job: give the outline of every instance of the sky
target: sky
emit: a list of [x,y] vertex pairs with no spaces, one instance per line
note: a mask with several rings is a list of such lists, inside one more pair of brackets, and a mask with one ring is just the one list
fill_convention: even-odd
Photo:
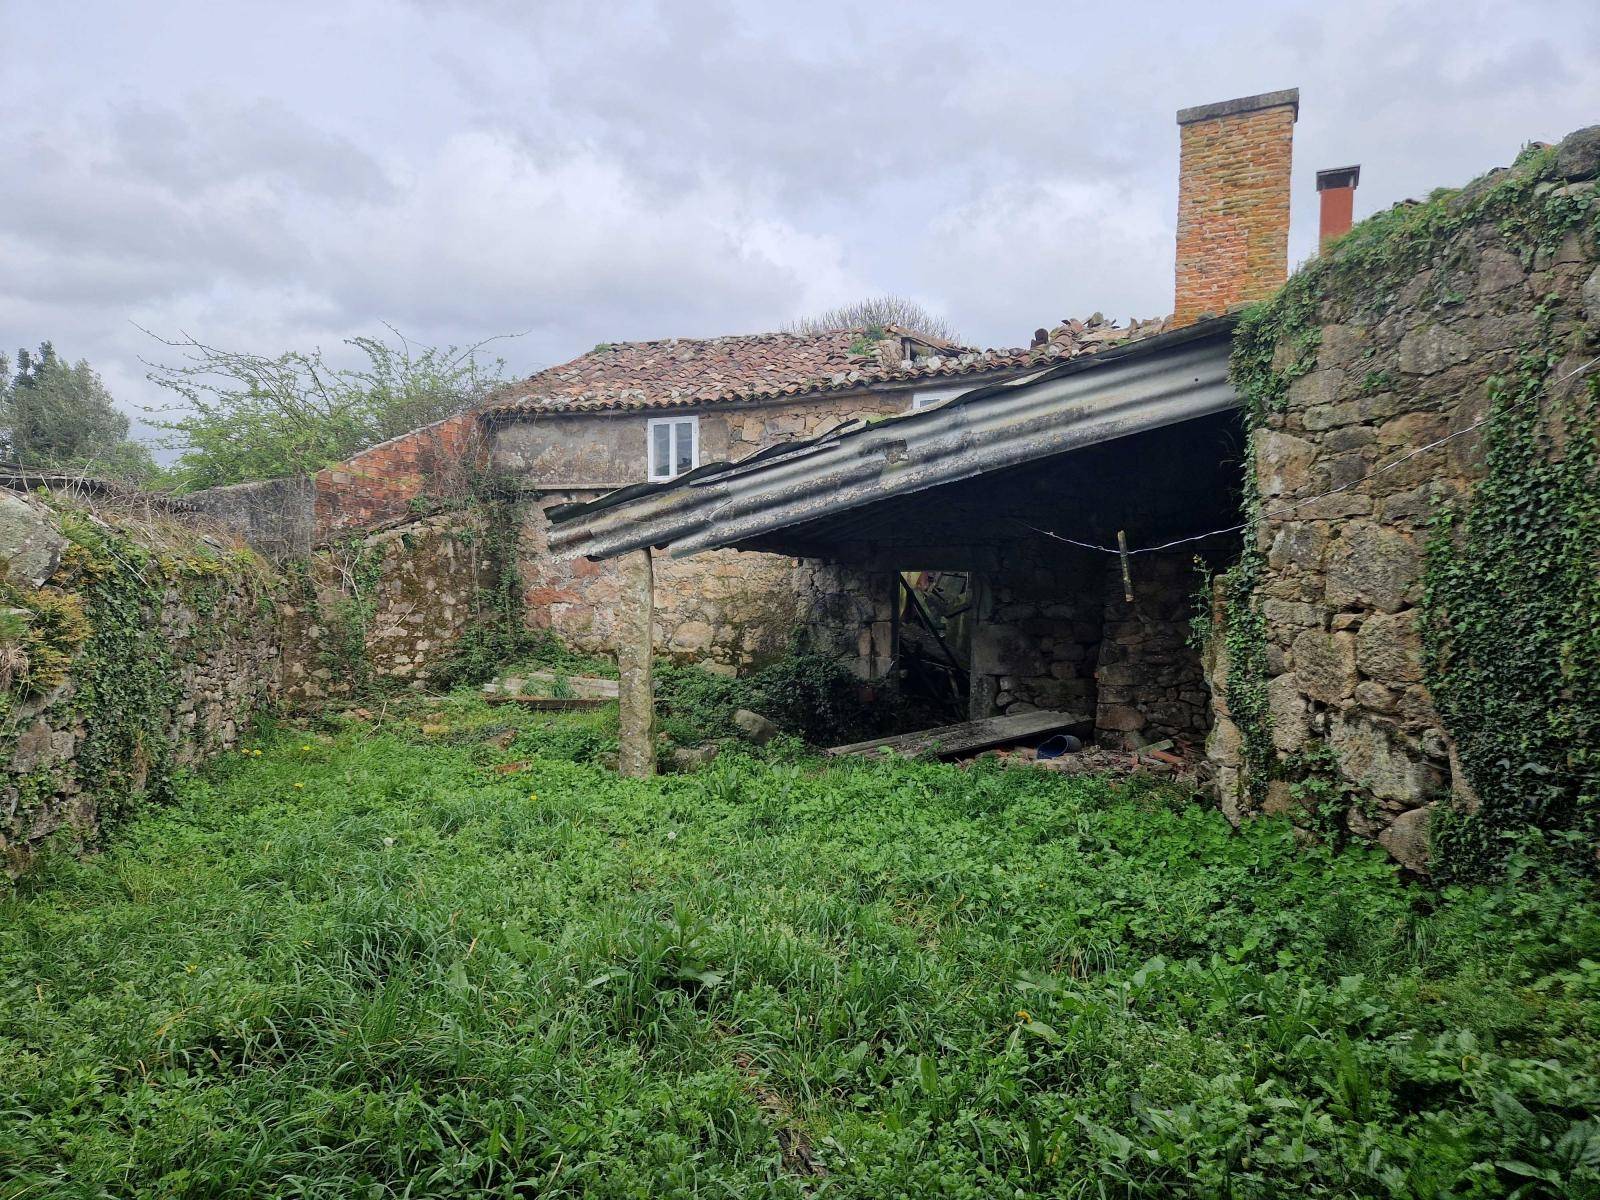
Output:
[[154,335],[272,354],[395,329],[420,343],[468,345],[493,336],[510,378],[567,360],[601,342],[761,331],[867,294],[902,293],[949,320],[970,345],[1015,346],[1066,316],[1154,317],[1171,311],[1179,108],[1297,85],[1291,262],[1314,252],[1317,168],[1361,163],[1356,218],[1511,162],[1520,146],[1600,121],[1600,5],[1591,0],[1217,4],[1152,0],[1127,6],[931,1],[900,5],[531,0],[0,0],[0,349],[53,341],[65,357],[89,359],[132,415],[170,400],[145,379],[144,360],[174,361]]

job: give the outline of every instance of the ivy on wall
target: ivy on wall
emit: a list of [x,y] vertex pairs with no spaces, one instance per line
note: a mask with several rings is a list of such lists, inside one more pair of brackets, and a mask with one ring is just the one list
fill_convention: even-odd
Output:
[[475,595],[475,618],[449,656],[433,673],[433,681],[442,688],[477,684],[493,677],[500,669],[533,651],[541,638],[526,626],[524,588],[519,568],[521,537],[521,507],[514,497],[514,490],[487,472],[474,473],[461,506],[475,512],[480,519],[460,536],[474,538],[486,562],[487,584]]
[[[6,677],[0,702],[0,750],[11,765],[5,781],[17,794],[8,835],[24,827],[32,813],[61,793],[70,773],[80,791],[94,799],[101,829],[115,822],[141,797],[165,798],[171,789],[174,727],[184,665],[224,636],[219,623],[205,620],[218,609],[226,590],[249,593],[269,605],[277,583],[262,561],[248,551],[219,551],[191,532],[174,527],[147,528],[141,539],[60,497],[46,496],[69,543],[51,580],[36,589],[9,582],[0,585],[0,605],[12,618],[0,636],[8,648]],[[20,774],[14,767],[21,729],[42,717],[52,729],[79,724],[82,731],[71,760]],[[201,619],[179,639],[167,625],[175,597]]]
[[1600,381],[1556,400],[1545,394],[1554,358],[1548,353],[1529,352],[1514,379],[1494,381],[1484,444],[1486,473],[1465,509],[1440,512],[1428,551],[1424,602],[1424,663],[1435,704],[1456,743],[1460,764],[1478,799],[1475,807],[1445,813],[1433,835],[1444,874],[1472,878],[1491,872],[1503,860],[1517,831],[1529,826],[1564,834],[1589,856],[1600,829],[1600,504],[1595,421]]
[[[1515,380],[1497,385],[1486,435],[1487,475],[1464,513],[1442,513],[1428,559],[1425,679],[1482,805],[1476,814],[1441,821],[1435,867],[1438,874],[1477,872],[1491,866],[1512,830],[1529,823],[1553,829],[1593,830],[1596,801],[1594,742],[1597,702],[1594,663],[1600,660],[1594,489],[1593,400],[1540,410],[1550,366],[1563,352],[1547,310]],[[1229,376],[1244,401],[1246,427],[1252,437],[1285,408],[1291,383],[1316,367],[1324,320],[1375,319],[1396,306],[1403,288],[1426,282],[1407,302],[1430,308],[1455,304],[1475,247],[1469,232],[1488,227],[1528,266],[1575,231],[1600,242],[1600,208],[1593,191],[1564,187],[1555,172],[1555,147],[1525,150],[1512,169],[1369,218],[1291,278],[1275,297],[1244,312],[1236,332]],[[1225,577],[1223,628],[1229,657],[1228,704],[1241,733],[1249,794],[1259,802],[1269,778],[1292,778],[1296,768],[1274,755],[1267,697],[1267,657],[1259,589],[1265,559],[1257,540],[1262,508],[1252,460],[1247,459],[1242,507],[1247,522],[1242,558]],[[1549,456],[1554,427],[1564,429],[1563,454]],[[1371,378],[1373,388],[1392,385],[1389,379]]]

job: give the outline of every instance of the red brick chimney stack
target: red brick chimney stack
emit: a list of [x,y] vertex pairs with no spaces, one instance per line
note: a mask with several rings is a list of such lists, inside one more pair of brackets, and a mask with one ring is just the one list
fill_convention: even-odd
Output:
[[1186,325],[1207,314],[1220,314],[1239,303],[1265,298],[1282,285],[1287,273],[1293,127],[1298,115],[1298,89],[1292,88],[1178,111],[1181,141],[1176,270],[1175,325]]
[[1359,164],[1345,167],[1319,170],[1316,177],[1320,203],[1319,249],[1325,249],[1329,242],[1349,231],[1353,222],[1353,199],[1360,175]]

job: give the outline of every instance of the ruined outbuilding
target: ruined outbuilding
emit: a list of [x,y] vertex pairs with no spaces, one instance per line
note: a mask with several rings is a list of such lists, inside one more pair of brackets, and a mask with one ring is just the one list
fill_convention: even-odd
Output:
[[[1592,395],[1600,333],[1600,128],[1581,131],[1461,190],[1395,209],[1345,233],[1357,168],[1326,172],[1323,255],[1282,291],[1293,92],[1184,111],[1178,318],[1156,333],[963,395],[936,408],[773,448],[739,462],[551,511],[553,551],[625,564],[637,601],[649,595],[656,564],[730,548],[795,556],[821,597],[805,612],[808,635],[871,679],[892,671],[898,652],[893,584],[901,572],[936,568],[970,573],[978,606],[969,655],[971,716],[1045,708],[1092,712],[1098,742],[1126,748],[1154,739],[1204,740],[1219,803],[1234,821],[1254,811],[1300,812],[1312,796],[1342,796],[1338,818],[1352,834],[1377,840],[1407,867],[1427,869],[1431,818],[1442,802],[1473,814],[1495,755],[1482,730],[1453,730],[1430,693],[1425,570],[1441,513],[1463,510],[1486,471],[1481,430],[1504,417],[1509,378],[1520,381],[1521,420],[1548,423],[1549,454],[1563,454],[1578,396]],[[647,677],[624,731],[648,737]],[[1236,203],[1222,183],[1243,173],[1260,203]],[[1273,296],[1265,306],[1217,316],[1215,304]],[[1227,231],[1210,242],[1194,232],[1209,212]]]

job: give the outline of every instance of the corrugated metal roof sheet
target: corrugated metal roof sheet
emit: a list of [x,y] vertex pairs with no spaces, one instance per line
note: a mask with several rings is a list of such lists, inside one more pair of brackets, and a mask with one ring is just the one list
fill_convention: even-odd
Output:
[[551,508],[550,548],[559,554],[604,558],[647,546],[667,547],[675,557],[736,544],[833,513],[1236,407],[1239,401],[1226,375],[1235,316],[1207,319],[1183,330],[1135,341],[1006,382],[980,388],[937,407],[869,423],[851,422],[808,441],[778,444],[737,463],[708,464],[669,483],[628,487],[588,503]]

